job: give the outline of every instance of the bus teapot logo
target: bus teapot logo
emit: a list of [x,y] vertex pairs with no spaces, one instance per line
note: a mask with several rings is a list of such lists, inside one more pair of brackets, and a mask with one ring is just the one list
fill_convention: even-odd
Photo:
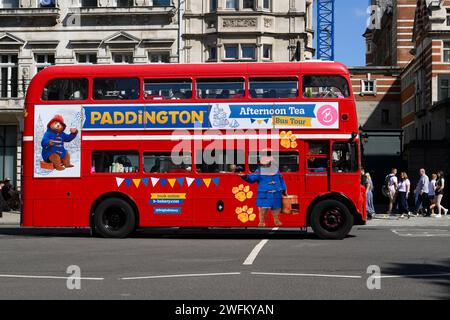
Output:
[[317,118],[320,124],[324,126],[331,126],[335,124],[338,119],[338,113],[335,107],[334,107],[330,105],[325,105],[321,107],[320,107],[317,113]]

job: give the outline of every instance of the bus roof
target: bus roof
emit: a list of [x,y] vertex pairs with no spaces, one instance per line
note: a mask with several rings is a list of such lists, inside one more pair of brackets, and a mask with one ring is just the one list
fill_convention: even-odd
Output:
[[347,67],[340,63],[336,62],[313,61],[313,62],[260,63],[215,63],[193,64],[119,64],[91,65],[83,64],[50,66],[37,74],[35,78],[42,78],[69,77],[78,76],[82,77],[111,76],[120,76],[129,77],[133,75],[148,77],[156,76],[167,77],[172,77],[203,76],[207,77],[216,76],[248,75],[257,76],[259,75],[264,76],[270,75],[277,76],[283,76],[301,74],[330,74],[349,75]]

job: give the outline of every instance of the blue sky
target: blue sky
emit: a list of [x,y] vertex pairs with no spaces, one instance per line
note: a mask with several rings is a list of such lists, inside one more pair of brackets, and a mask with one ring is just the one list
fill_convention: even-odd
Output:
[[[349,66],[361,66],[365,65],[365,46],[364,39],[362,36],[366,28],[367,15],[366,11],[368,6],[368,0],[335,0],[335,60],[343,63]],[[317,37],[315,40],[314,47],[317,47]]]

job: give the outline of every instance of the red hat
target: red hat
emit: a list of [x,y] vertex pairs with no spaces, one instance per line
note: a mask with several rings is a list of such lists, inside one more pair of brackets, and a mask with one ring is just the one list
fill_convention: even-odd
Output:
[[62,124],[63,128],[64,131],[66,128],[66,123],[65,125],[64,120],[62,116],[58,114],[56,114],[49,122],[47,126],[48,127],[50,127],[53,122],[58,122]]

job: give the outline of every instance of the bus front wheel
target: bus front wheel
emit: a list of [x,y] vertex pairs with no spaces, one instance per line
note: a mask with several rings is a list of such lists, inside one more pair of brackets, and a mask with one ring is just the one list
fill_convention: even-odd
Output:
[[310,221],[312,229],[317,236],[322,239],[342,239],[347,236],[353,226],[354,219],[347,206],[341,202],[334,200],[324,200],[316,205],[313,210]]
[[101,236],[107,238],[122,238],[126,237],[133,232],[136,226],[136,219],[134,211],[131,205],[125,200],[118,198],[110,198],[101,202],[97,207],[94,214],[95,231]]

